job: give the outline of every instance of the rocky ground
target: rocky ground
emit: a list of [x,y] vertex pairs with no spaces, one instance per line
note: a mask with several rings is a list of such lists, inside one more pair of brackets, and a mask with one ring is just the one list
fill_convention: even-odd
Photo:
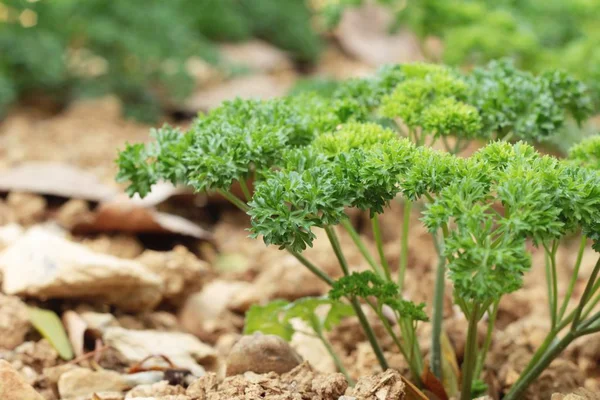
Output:
[[[275,299],[292,299],[325,293],[327,288],[289,255],[246,237],[247,218],[220,200],[162,184],[146,200],[124,198],[121,187],[114,183],[116,150],[128,142],[148,141],[148,126],[121,119],[120,105],[113,98],[78,102],[57,114],[35,108],[16,108],[0,125],[0,400],[96,400],[149,399],[164,400],[271,399],[374,400],[411,399],[405,363],[373,319],[393,370],[381,371],[357,322],[350,317],[328,335],[356,383],[353,388],[337,370],[320,341],[297,332],[289,344],[275,337],[256,335],[241,339],[245,313],[251,305]],[[548,329],[543,261],[539,255],[522,291],[506,297],[500,305],[497,330],[487,364],[487,381],[496,400],[514,381]],[[381,63],[421,58],[410,35],[403,33],[389,37],[369,28],[373,15],[347,18],[337,33],[338,46],[330,48],[315,73],[345,77],[365,74]],[[209,108],[233,94],[271,96],[284,93],[297,76],[286,56],[258,42],[224,50],[241,62],[251,63],[257,74],[201,88],[185,106],[190,110]],[[600,335],[591,335],[572,345],[534,384],[525,398],[566,400],[599,399]],[[427,232],[414,228],[411,237],[407,297],[430,304],[436,255]],[[67,360],[56,349],[61,347],[52,331],[40,335],[39,321],[31,318],[31,307],[53,310],[62,320],[74,358]],[[463,355],[467,323],[447,298],[445,320],[448,336],[458,366]],[[395,204],[382,222],[390,265],[397,265],[402,214]],[[340,273],[327,241],[320,237],[306,255],[334,276]],[[339,232],[353,270],[362,270],[368,267],[343,232]],[[561,273],[569,277],[577,243],[559,249]],[[586,253],[580,274],[585,277],[596,261],[590,248]],[[423,323],[418,334],[426,353],[429,346],[429,325]],[[359,230],[367,225],[365,215],[355,214],[352,220]],[[368,228],[361,235],[373,247]],[[579,295],[585,283],[581,280],[574,291]],[[213,76],[200,67],[198,75]]]

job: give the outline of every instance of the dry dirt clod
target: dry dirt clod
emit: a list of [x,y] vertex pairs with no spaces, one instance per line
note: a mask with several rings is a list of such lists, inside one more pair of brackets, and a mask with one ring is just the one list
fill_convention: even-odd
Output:
[[[149,330],[130,330],[117,327],[109,327],[104,334],[104,343],[113,348],[125,359],[131,364],[139,362],[150,356],[158,354],[166,356],[179,368],[188,368],[195,376],[202,376],[205,372],[204,367],[213,368],[216,363],[217,359],[215,350],[192,335],[178,332],[164,332]],[[147,366],[153,365],[149,362]]]
[[34,390],[16,370],[5,360],[0,360],[0,399],[5,400],[44,400],[44,398]]
[[229,333],[237,332],[239,326],[243,326],[243,320],[238,316],[228,310],[228,306],[231,299],[235,294],[251,285],[250,283],[238,281],[215,280],[205,286],[202,291],[194,294],[188,297],[179,315],[179,319],[183,327],[188,331],[201,338],[202,340],[214,343],[223,335]]
[[102,234],[92,238],[86,237],[80,242],[93,251],[100,253],[106,254],[125,259],[134,259],[142,254],[144,250],[143,246],[139,240],[134,235],[128,234],[106,235]]
[[84,368],[75,368],[62,374],[58,381],[58,391],[62,399],[76,399],[83,396],[90,396],[94,393],[99,392],[122,392],[127,389],[127,385],[122,375],[114,371],[104,370],[94,371]]
[[42,220],[46,210],[47,204],[46,200],[41,196],[29,193],[11,192],[8,196],[6,201],[8,206],[13,210],[16,219],[20,224],[27,225],[33,224]]
[[71,230],[76,226],[83,223],[88,223],[93,220],[93,214],[90,210],[89,202],[79,199],[71,199],[61,206],[55,216],[56,221],[64,228]]
[[129,311],[138,311],[152,308],[161,300],[162,280],[139,263],[93,252],[81,245],[69,241],[40,228],[33,228],[0,254],[0,268],[4,274],[3,291],[8,294],[24,295],[43,299],[54,298],[77,298],[103,301]]
[[249,371],[260,374],[264,373],[273,372],[280,374],[287,372],[291,370],[302,362],[301,358],[291,346],[280,337],[273,335],[264,335],[258,332],[252,335],[243,337],[235,344],[227,358],[227,368],[226,372],[227,376],[242,374]]
[[6,225],[9,224],[15,224],[17,220],[16,216],[14,212],[6,203],[6,202],[1,199],[0,200],[0,226]]
[[405,399],[405,385],[399,372],[390,369],[384,372],[361,378],[352,391],[351,395],[355,397],[359,400],[400,400]]
[[172,386],[166,381],[162,381],[157,383],[148,385],[140,385],[129,391],[125,397],[127,399],[141,398],[150,397],[157,397],[161,398],[165,396],[181,395],[185,395],[186,391],[183,387],[179,386]]
[[562,394],[556,393],[552,395],[551,400],[600,400],[600,393],[595,392],[582,388],[580,388],[569,394]]
[[201,288],[209,272],[209,267],[207,263],[199,259],[192,253],[183,246],[180,245],[175,247],[172,251],[166,252],[147,250],[136,260],[144,265],[151,271],[161,277],[163,281],[163,294],[164,298],[179,305],[187,296]]
[[24,342],[24,338],[30,328],[30,323],[28,317],[26,305],[17,297],[0,294],[0,349],[13,349]]
[[207,400],[207,394],[211,392],[216,392],[219,382],[216,373],[208,373],[201,377],[190,385],[187,389],[186,394],[195,400]]

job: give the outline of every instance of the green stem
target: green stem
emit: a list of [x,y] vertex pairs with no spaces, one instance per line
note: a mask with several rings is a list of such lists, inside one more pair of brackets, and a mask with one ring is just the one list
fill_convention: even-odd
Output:
[[572,330],[575,330],[580,320],[581,314],[589,298],[593,295],[592,290],[593,286],[594,287],[600,271],[600,257],[595,265],[595,266],[584,290],[584,292],[576,309],[572,324]]
[[315,275],[330,286],[334,285],[334,280],[330,277],[323,271],[312,263],[307,259],[299,253],[295,252],[288,248],[287,251],[297,259],[301,263],[306,267]]
[[412,202],[408,199],[404,199],[403,225],[400,252],[400,258],[398,274],[398,284],[400,293],[402,293],[404,284],[406,270],[408,265],[408,244],[410,224],[410,220],[412,208]]
[[371,218],[374,237],[382,266],[383,266],[386,278],[390,281],[392,281],[391,273],[389,264],[386,259],[383,247],[383,241],[378,219],[378,215],[376,214]]
[[491,344],[492,339],[492,335],[496,320],[499,307],[499,300],[494,302],[491,314],[489,316],[487,329],[486,336],[483,346],[479,354],[475,371],[474,378],[477,379],[481,376],[485,364],[485,360]]
[[553,294],[554,302],[552,311],[553,313],[555,324],[558,323],[558,282],[558,278],[556,258],[556,254],[558,249],[559,241],[555,240],[552,246],[551,256],[551,260],[553,284],[552,291],[553,289]]
[[560,321],[563,317],[567,309],[569,301],[572,295],[578,276],[584,252],[587,242],[587,238],[583,235],[582,235],[575,265],[567,291],[562,305],[559,313],[558,320]]
[[244,196],[248,202],[252,199],[252,195],[251,194],[248,186],[246,180],[242,179],[240,179],[239,182],[241,189],[244,195]]
[[469,317],[469,321],[465,351],[464,359],[462,367],[461,400],[471,400],[471,392],[474,375],[475,365],[477,361],[477,331],[479,308],[480,307],[479,303],[474,303]]
[[360,237],[358,233],[354,228],[349,220],[345,219],[341,221],[342,226],[350,236],[353,241],[365,259],[369,264],[374,271],[380,276],[385,277],[384,273],[381,267],[377,263],[367,248],[364,242]]
[[316,335],[321,341],[334,362],[338,370],[344,375],[350,386],[354,386],[355,382],[350,376],[328,339],[325,337],[320,329],[315,329]]
[[445,274],[446,270],[445,265],[446,260],[443,255],[442,243],[434,235],[434,242],[438,256],[438,263],[436,271],[432,319],[432,337],[431,352],[430,359],[433,373],[440,381],[443,377],[441,340],[443,320],[444,308],[445,282]]
[[221,195],[224,197],[241,210],[245,212],[245,213],[249,211],[249,206],[237,197],[230,192],[225,190],[219,189],[215,190]]
[[561,340],[552,344],[547,351],[530,370],[520,376],[503,400],[513,400],[522,399],[522,396],[527,388],[550,364],[571,342],[579,336],[579,334],[573,331],[569,331]]
[[[384,371],[388,369],[388,365],[374,332],[367,319],[362,309],[360,304],[356,298],[352,297],[350,301],[355,312],[363,329],[378,360],[381,367]],[[338,239],[333,228],[330,226],[325,226],[325,230],[329,240],[343,272],[345,276],[349,276],[350,274],[349,268],[346,260],[344,256]]]
[[555,275],[552,270],[554,262],[552,260],[551,252],[548,247],[544,243],[545,255],[545,263],[546,277],[548,297],[549,307],[549,312],[551,319],[551,326],[553,330],[557,323],[557,313],[554,311],[558,308],[556,306],[557,302],[556,295],[554,289],[555,285],[554,278]]
[[410,357],[403,344],[394,331],[392,327],[388,321],[386,316],[384,316],[379,308],[367,300],[367,303],[376,314],[381,321],[383,326],[386,331],[390,336],[397,347],[409,365],[411,372],[416,378],[414,379],[419,380],[420,378],[419,374],[410,361]]
[[349,267],[344,255],[343,254],[339,240],[335,232],[333,227],[328,225],[324,228],[331,245],[337,258],[341,268],[345,276],[349,276],[350,274]]

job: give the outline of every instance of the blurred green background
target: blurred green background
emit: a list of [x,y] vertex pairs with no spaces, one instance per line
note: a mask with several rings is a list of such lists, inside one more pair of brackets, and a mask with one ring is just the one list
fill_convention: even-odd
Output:
[[[226,75],[244,72],[220,58],[218,42],[241,42],[254,38],[260,38],[286,51],[298,71],[308,71],[318,63],[323,50],[333,41],[329,35],[349,7],[361,6],[362,0],[29,0],[0,0],[0,116],[19,101],[44,98],[61,105],[80,97],[116,94],[123,102],[125,115],[144,121],[155,121],[164,110],[166,99],[177,102],[193,92],[195,84],[187,65],[191,57],[199,58],[215,66]],[[388,30],[407,29],[418,36],[426,59],[467,68],[501,57],[511,57],[519,67],[538,72],[548,68],[565,69],[588,84],[595,98],[597,107],[600,103],[600,0],[378,0],[394,18]],[[308,88],[331,84],[325,78],[309,83],[303,82]],[[430,45],[441,41],[441,48]]]

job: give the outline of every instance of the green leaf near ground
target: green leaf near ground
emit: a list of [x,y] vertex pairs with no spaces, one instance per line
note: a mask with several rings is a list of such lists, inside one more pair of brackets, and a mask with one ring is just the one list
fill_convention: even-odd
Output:
[[60,357],[66,360],[69,360],[73,358],[73,352],[70,343],[63,325],[60,319],[56,313],[52,311],[33,307],[28,307],[28,314],[31,323],[35,328],[54,348],[58,353]]

